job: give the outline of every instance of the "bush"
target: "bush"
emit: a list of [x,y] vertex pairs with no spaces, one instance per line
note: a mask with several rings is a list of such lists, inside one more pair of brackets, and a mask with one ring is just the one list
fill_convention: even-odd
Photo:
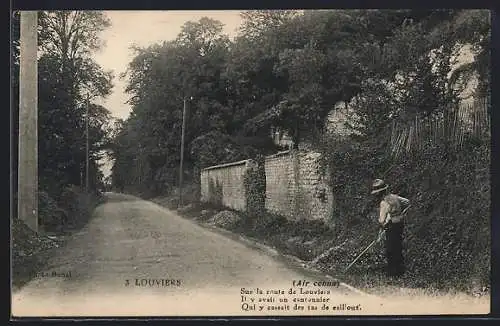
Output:
[[255,161],[251,162],[252,166],[247,169],[244,178],[245,195],[246,205],[246,209],[248,217],[253,216],[259,216],[263,214],[265,209],[266,183],[266,179],[263,159],[260,157]]
[[360,142],[349,139],[336,139],[332,138],[325,141],[322,145],[321,149],[323,153],[321,157],[323,168],[327,168],[330,174],[330,184],[334,198],[331,224],[337,233],[343,233],[345,228],[349,228],[360,223],[366,223],[374,212],[376,206],[372,198],[369,194],[371,183],[373,179],[383,177],[386,171],[391,167],[391,163],[386,154],[385,144],[370,140]]
[[88,221],[95,206],[99,201],[100,197],[100,193],[86,193],[80,189],[80,187],[73,185],[69,185],[63,189],[61,196],[59,199],[59,206],[63,208],[67,213],[66,225],[70,228],[77,228],[85,225]]
[[38,196],[38,207],[39,211],[38,220],[39,225],[43,226],[47,231],[54,231],[59,229],[66,224],[67,216],[67,212],[58,206],[56,201],[48,195],[48,193],[43,191],[39,191]]

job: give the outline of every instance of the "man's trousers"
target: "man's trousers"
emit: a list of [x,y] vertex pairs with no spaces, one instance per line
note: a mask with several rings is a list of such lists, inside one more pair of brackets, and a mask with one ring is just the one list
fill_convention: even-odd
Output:
[[386,248],[387,268],[387,272],[389,276],[399,276],[403,274],[405,270],[404,264],[402,240],[403,234],[403,222],[394,223],[390,222],[385,226],[386,233],[385,242]]

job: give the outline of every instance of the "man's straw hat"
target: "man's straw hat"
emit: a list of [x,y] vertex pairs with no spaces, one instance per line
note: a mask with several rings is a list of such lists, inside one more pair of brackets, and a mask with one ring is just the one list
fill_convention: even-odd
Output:
[[375,179],[372,185],[372,189],[371,194],[375,194],[385,190],[389,187],[388,186],[382,179]]

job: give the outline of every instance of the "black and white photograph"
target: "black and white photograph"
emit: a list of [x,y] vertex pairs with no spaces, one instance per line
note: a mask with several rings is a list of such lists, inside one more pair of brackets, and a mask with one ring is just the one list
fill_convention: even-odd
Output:
[[250,10],[96,10],[11,11],[11,81],[11,317],[187,317],[480,315],[491,312],[491,121],[491,13],[485,9],[258,9]]

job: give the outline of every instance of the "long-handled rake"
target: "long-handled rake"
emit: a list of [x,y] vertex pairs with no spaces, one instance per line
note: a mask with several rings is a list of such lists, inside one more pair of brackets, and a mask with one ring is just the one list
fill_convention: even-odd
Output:
[[[353,261],[348,265],[344,272],[344,273],[348,271],[370,248],[382,239],[382,237],[385,233],[385,229],[379,233],[379,234],[376,239],[371,242]],[[403,216],[404,216],[410,207],[409,205],[401,214]]]
[[376,239],[371,242],[353,261],[348,265],[344,272],[347,272],[363,255],[366,252],[376,243],[380,241],[381,237],[385,234],[385,230],[382,230],[379,234]]

